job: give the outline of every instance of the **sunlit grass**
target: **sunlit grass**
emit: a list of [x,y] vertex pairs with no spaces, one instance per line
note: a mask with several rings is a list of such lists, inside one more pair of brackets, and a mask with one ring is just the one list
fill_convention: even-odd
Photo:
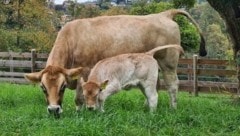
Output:
[[169,108],[169,99],[168,94],[164,91],[159,91],[159,102],[157,110],[155,113],[149,113],[147,108],[144,107],[144,103],[145,99],[141,92],[135,89],[131,91],[124,91],[112,96],[107,99],[104,113],[88,111],[84,109],[80,113],[75,112],[74,96],[75,92],[70,90],[66,91],[63,104],[64,111],[59,120],[51,116],[48,115],[43,94],[38,86],[28,85],[19,85],[3,83],[0,83],[0,135],[24,135],[32,135],[30,136],[39,135],[49,136],[56,135],[70,135],[93,136],[153,136],[157,135],[161,136],[166,135],[198,136],[213,135],[219,135],[223,136],[228,135],[240,135],[240,103],[232,98],[230,95],[213,94],[202,94],[201,92],[199,97],[195,97],[191,96],[187,93],[181,92],[178,95],[178,109],[175,111]]

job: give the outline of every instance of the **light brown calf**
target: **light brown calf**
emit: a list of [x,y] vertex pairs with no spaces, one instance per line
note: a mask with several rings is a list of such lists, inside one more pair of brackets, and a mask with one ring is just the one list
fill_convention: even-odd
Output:
[[[100,108],[101,111],[104,111],[103,105],[106,98],[111,95],[119,91],[123,88],[131,86],[138,86],[146,97],[147,101],[150,111],[154,111],[156,109],[158,100],[158,94],[156,89],[158,78],[158,71],[159,67],[157,61],[152,57],[156,52],[168,48],[173,48],[177,49],[177,55],[184,51],[180,45],[168,45],[164,46],[158,47],[145,53],[132,53],[124,54],[109,58],[101,60],[92,69],[87,82],[85,82],[81,78],[81,82],[83,90],[83,94],[85,99],[86,107],[89,109],[93,109]],[[176,92],[171,92],[174,97],[176,94]],[[171,103],[174,105],[175,100]]]

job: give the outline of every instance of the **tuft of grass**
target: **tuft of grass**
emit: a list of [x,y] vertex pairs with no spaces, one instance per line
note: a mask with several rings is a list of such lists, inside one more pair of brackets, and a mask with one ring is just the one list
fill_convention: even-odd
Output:
[[145,98],[141,92],[137,89],[133,89],[130,91],[122,91],[108,98],[105,105],[105,112],[91,111],[84,109],[79,112],[75,112],[74,96],[76,91],[67,90],[65,92],[63,105],[64,111],[59,119],[55,119],[54,117],[47,114],[46,105],[42,91],[38,86],[28,85],[21,85],[4,83],[0,83],[0,135],[6,136],[13,135],[26,135],[37,136],[42,135],[46,136],[61,135],[101,136],[141,136],[172,135],[181,136],[192,135],[196,136],[209,135],[227,135],[236,136],[240,134],[240,102],[228,95],[216,94],[202,94],[198,97],[194,97],[184,92],[179,92],[178,97],[178,110],[172,110],[169,106],[169,97],[167,91],[160,91],[157,111],[153,113],[149,113],[148,109],[144,104]]

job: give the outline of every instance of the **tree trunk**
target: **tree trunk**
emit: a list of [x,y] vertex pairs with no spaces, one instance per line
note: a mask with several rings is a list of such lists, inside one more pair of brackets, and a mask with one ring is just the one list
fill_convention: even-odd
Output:
[[233,44],[234,56],[235,58],[237,54],[237,53],[240,49],[240,0],[207,0],[212,7],[216,10],[225,21],[227,26],[227,30],[231,38]]

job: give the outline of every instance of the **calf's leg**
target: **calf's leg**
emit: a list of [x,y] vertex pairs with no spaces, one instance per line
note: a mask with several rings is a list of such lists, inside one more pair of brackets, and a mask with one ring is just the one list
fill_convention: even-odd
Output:
[[156,86],[150,86],[145,88],[145,93],[147,98],[148,104],[150,111],[150,112],[154,112],[156,110],[158,101],[158,94],[156,88],[155,90]]
[[[144,95],[145,95],[150,111],[150,112],[154,112],[156,110],[158,101],[158,93],[156,89],[157,81],[157,73],[158,72],[154,73],[155,74],[149,77],[151,78],[145,79],[147,80],[141,82],[139,86],[139,87]],[[146,101],[145,102],[146,104]]]
[[113,94],[118,92],[119,90],[120,92],[120,83],[118,82],[112,82],[108,85],[107,85],[105,89],[103,90],[102,91],[98,96],[98,98],[99,108],[101,112],[104,112],[104,103],[108,96],[112,95]]

